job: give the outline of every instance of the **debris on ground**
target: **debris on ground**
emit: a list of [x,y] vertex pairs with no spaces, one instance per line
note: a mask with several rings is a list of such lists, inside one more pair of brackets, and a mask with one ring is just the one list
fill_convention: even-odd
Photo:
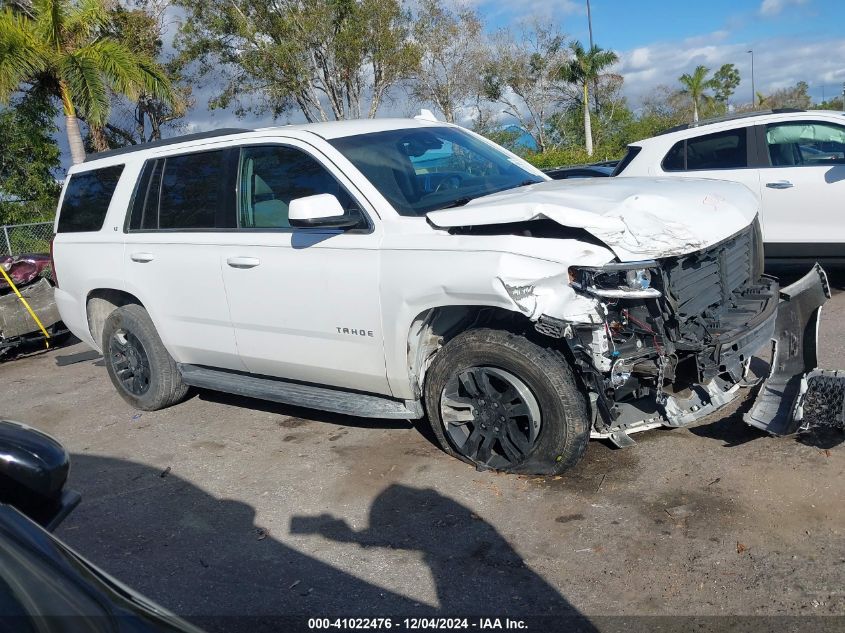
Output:
[[687,517],[693,514],[694,512],[693,506],[689,504],[685,504],[664,509],[664,510],[671,518],[675,519],[679,519]]
[[159,477],[161,478],[165,478],[171,472],[171,468],[172,467],[168,466],[160,473]]
[[[45,255],[0,256],[0,266],[11,280],[17,290],[36,315],[51,338],[57,334],[66,331],[60,323],[60,316],[54,298],[53,286],[51,279],[50,257]],[[45,336],[41,329],[3,275],[0,275],[0,355],[34,341],[44,340]]]

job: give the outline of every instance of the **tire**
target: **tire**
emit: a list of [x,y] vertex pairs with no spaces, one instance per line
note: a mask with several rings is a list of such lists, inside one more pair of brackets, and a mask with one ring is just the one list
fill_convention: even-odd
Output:
[[188,390],[174,361],[165,348],[146,310],[139,305],[124,305],[113,311],[104,324],[102,346],[105,364],[110,378],[119,394],[133,407],[146,411],[160,410],[184,400]]
[[548,475],[560,473],[575,465],[585,452],[590,433],[590,425],[586,400],[567,361],[561,352],[540,346],[521,336],[500,330],[477,329],[467,331],[450,340],[436,355],[426,375],[424,393],[427,416],[433,432],[444,451],[479,468],[515,473]]

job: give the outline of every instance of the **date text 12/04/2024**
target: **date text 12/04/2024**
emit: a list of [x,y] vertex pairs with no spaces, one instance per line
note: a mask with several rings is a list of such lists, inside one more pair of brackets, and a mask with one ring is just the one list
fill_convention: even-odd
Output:
[[482,630],[528,630],[528,625],[524,620],[507,618],[405,618],[401,619],[383,618],[308,618],[308,630],[387,630],[391,629],[404,630],[456,630],[460,629],[469,630],[473,629]]

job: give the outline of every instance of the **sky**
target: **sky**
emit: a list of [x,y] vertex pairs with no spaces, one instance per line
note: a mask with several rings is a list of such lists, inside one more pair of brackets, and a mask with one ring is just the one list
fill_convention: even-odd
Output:
[[[755,89],[765,93],[794,84],[801,80],[807,81],[814,100],[842,93],[845,78],[845,0],[705,0],[701,2],[642,0],[591,0],[594,41],[597,45],[615,50],[622,59],[617,69],[625,78],[625,93],[634,105],[659,84],[675,85],[679,76],[701,64],[715,70],[724,63],[735,63],[743,79],[734,99],[751,102],[751,55],[747,52],[753,49]],[[523,19],[520,14],[543,11],[573,37],[586,42],[588,38],[585,0],[528,0],[515,11],[501,11],[501,3],[482,2],[476,7],[488,15],[489,22],[504,25]]]
[[[706,0],[699,2],[656,0],[590,0],[595,44],[618,52],[621,60],[614,70],[625,76],[624,93],[634,108],[659,84],[677,85],[677,77],[701,64],[715,70],[724,63],[733,62],[741,72],[742,80],[734,98],[738,102],[751,102],[751,55],[746,51],[753,50],[755,89],[764,93],[807,80],[812,97],[818,101],[842,93],[845,74],[845,0]],[[589,37],[585,0],[524,0],[509,3],[498,0],[446,0],[452,4],[465,4],[473,7],[481,16],[489,33],[501,28],[518,28],[519,24],[537,18],[546,23],[554,23],[569,38],[587,42]],[[214,84],[206,82],[195,90],[197,105],[189,116],[189,127],[193,130],[239,125],[258,127],[275,123],[269,118],[250,118],[240,121],[229,111],[207,111],[206,102],[219,89]],[[381,108],[380,116],[404,116],[410,113],[410,106],[400,101]],[[292,113],[289,121],[298,122],[302,118]]]
[[[735,63],[743,79],[734,97],[735,102],[751,102],[751,50],[753,50],[755,90],[765,93],[803,81],[809,83],[811,96],[817,101],[841,94],[845,78],[845,0],[706,0],[698,2],[647,0],[590,0],[595,44],[618,52],[620,61],[614,70],[624,76],[624,94],[635,109],[659,84],[677,86],[677,77],[701,64],[715,70],[724,63]],[[534,19],[555,24],[568,38],[589,41],[585,0],[519,0],[512,2],[497,0],[446,0],[453,4],[465,4],[477,9],[490,33],[501,28],[517,28],[520,23]],[[196,105],[187,117],[187,132],[232,126],[256,127],[300,121],[301,117],[292,112],[289,118],[275,121],[268,117],[249,117],[241,121],[230,111],[209,111],[206,101],[220,90],[212,81],[207,80],[195,87]],[[412,113],[410,106],[400,100],[381,109],[379,116],[405,116]],[[62,162],[68,163],[65,150]],[[66,143],[62,137],[61,144],[66,151]]]

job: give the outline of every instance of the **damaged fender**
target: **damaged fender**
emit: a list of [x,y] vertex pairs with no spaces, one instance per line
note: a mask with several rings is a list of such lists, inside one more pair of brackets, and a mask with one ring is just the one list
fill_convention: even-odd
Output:
[[599,302],[595,299],[576,292],[571,286],[568,273],[564,273],[532,281],[508,279],[497,276],[496,280],[501,286],[502,293],[511,301],[518,310],[536,323],[542,315],[573,323],[599,324],[603,322],[601,315]]
[[819,264],[815,264],[812,270],[795,283],[781,290],[772,348],[771,368],[750,411],[742,417],[746,423],[774,435],[787,435],[797,432],[802,423],[798,408],[805,374],[817,368],[817,348],[818,320],[821,307],[831,295],[826,274]]

